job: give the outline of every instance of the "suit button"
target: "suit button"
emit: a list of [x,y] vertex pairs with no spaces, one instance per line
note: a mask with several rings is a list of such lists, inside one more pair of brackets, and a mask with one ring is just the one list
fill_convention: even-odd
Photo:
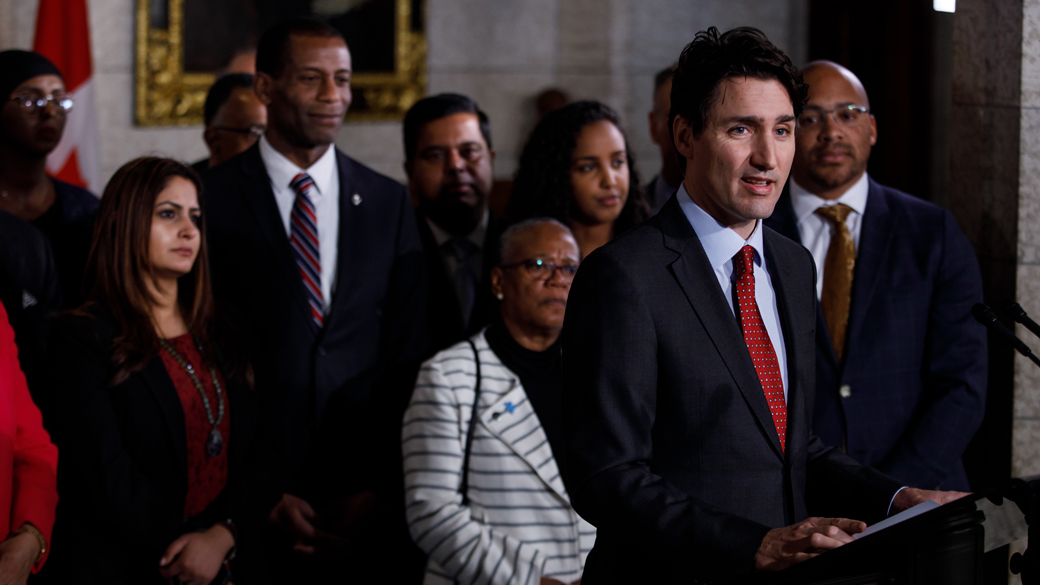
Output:
[[851,388],[849,385],[845,384],[840,386],[839,391],[839,395],[843,398],[849,398],[851,395]]
[[325,348],[319,346],[319,347],[317,350],[318,355],[320,356],[324,356],[326,355],[326,351]]

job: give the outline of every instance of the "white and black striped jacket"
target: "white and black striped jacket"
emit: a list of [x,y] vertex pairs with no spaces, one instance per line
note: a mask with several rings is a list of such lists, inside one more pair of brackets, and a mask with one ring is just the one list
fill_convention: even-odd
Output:
[[460,487],[464,448],[473,401],[476,369],[472,347],[464,341],[439,353],[423,365],[403,425],[402,440],[408,522],[412,538],[429,556],[424,583],[504,584],[537,585],[543,575],[568,583],[581,578],[586,558],[595,541],[595,528],[580,518],[572,508],[545,433],[517,376],[503,365],[480,333],[472,338],[480,354],[482,381],[469,469],[469,504],[463,507]]

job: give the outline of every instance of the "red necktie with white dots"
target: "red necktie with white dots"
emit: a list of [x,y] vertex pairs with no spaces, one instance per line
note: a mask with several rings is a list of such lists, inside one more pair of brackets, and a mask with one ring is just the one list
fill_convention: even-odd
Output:
[[776,430],[778,434],[782,450],[786,448],[786,433],[787,415],[782,378],[776,354],[759,311],[755,295],[755,278],[753,270],[754,250],[752,246],[746,245],[733,257],[736,281],[739,316],[744,339],[750,354],[767,400]]

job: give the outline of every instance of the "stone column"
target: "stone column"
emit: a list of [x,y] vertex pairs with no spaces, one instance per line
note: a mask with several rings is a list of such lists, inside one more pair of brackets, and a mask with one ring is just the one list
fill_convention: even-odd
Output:
[[[1033,317],[1040,317],[1040,0],[959,0],[954,22],[952,107],[950,120],[951,172],[949,205],[976,247],[983,272],[986,302],[995,307],[1005,299],[1016,299]],[[1007,477],[1040,474],[1040,369],[1014,352],[1004,341],[990,338],[990,381],[986,421],[974,445],[978,474],[994,485]],[[1040,350],[1040,342],[1020,325],[1015,332],[1029,345]],[[1021,550],[1023,543],[1016,543],[1011,550]],[[1010,583],[1020,583],[1018,576],[1011,576]]]
[[[1024,0],[1021,9],[1021,70],[1019,123],[1020,127],[1017,201],[1018,199],[1016,292],[1019,302],[1034,318],[1040,318],[1040,0]],[[1025,358],[1016,355],[1015,376],[1012,470],[1013,477],[1040,474],[1040,369]],[[1034,348],[1040,346],[1031,334],[1019,325],[1017,333]]]

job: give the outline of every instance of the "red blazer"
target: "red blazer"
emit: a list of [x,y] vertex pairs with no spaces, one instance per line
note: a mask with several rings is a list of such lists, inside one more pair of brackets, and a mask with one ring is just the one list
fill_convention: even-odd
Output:
[[[18,353],[13,330],[9,323],[6,310],[0,303],[0,527],[7,527],[7,535],[17,530],[28,521],[43,534],[48,543],[48,551],[58,498],[56,478],[58,451],[43,426],[41,413],[32,400],[18,360]],[[46,559],[46,553],[33,568],[34,574],[41,568]]]

